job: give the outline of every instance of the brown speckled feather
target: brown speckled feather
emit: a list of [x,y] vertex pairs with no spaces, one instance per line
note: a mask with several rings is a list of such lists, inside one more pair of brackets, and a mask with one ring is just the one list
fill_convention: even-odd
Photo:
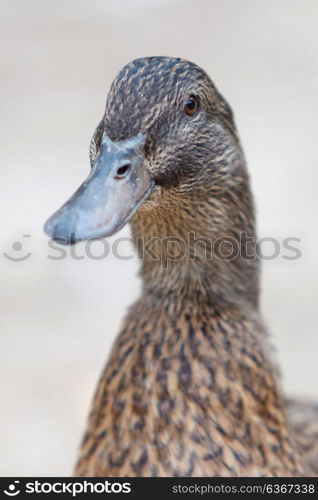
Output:
[[[254,212],[244,160],[230,108],[206,74],[195,65],[181,59],[159,57],[139,59],[125,66],[113,83],[107,102],[105,115],[96,130],[91,147],[91,156],[96,155],[103,130],[114,142],[141,133],[147,134],[146,150],[147,166],[156,186],[150,198],[144,202],[132,220],[132,230],[142,262],[141,274],[143,285],[141,297],[130,309],[101,378],[94,399],[75,474],[81,476],[298,476],[317,472],[317,448],[309,449],[299,436],[309,432],[318,444],[317,430],[309,431],[309,422],[316,418],[317,412],[308,413],[308,420],[299,417],[291,405],[286,406],[280,390],[276,368],[258,307],[258,265],[254,243]],[[220,258],[221,251],[212,253],[207,241],[217,244],[223,236],[238,242],[239,250],[231,259]],[[195,95],[200,104],[198,112],[190,118],[184,114],[184,101],[190,95]],[[179,241],[184,241],[186,251],[177,258]],[[151,253],[143,251],[151,243]],[[300,406],[297,413],[304,415]],[[243,247],[242,233],[246,239]]]

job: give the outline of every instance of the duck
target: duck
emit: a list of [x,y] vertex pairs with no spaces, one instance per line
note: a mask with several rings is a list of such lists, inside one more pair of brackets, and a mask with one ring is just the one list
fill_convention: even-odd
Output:
[[286,399],[281,388],[279,371],[259,305],[260,262],[257,254],[255,212],[246,163],[231,108],[205,71],[182,57],[141,57],[124,66],[111,85],[104,114],[93,135],[89,152],[91,167],[88,177],[70,199],[46,221],[45,231],[51,238],[63,244],[113,235],[129,222],[141,266],[142,291],[137,301],[129,308],[97,386],[74,473],[77,477],[248,476],[295,476],[318,475],[318,405]]

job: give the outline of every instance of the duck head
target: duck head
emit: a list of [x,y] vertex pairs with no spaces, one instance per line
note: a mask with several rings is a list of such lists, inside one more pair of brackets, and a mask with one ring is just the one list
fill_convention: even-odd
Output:
[[[144,288],[166,297],[168,289],[174,294],[178,291],[193,301],[194,294],[228,302],[247,301],[256,305],[258,294],[258,264],[255,251],[253,203],[244,158],[237,135],[231,110],[206,73],[196,65],[183,59],[164,57],[140,58],[128,64],[119,72],[110,89],[104,114],[92,138],[90,149],[91,170],[88,177],[75,193],[46,223],[45,230],[48,235],[64,244],[70,244],[80,240],[109,236],[117,232],[131,219],[133,236],[142,262],[141,272]],[[224,247],[218,246],[217,251],[223,258],[215,258],[215,244],[223,238],[231,239],[227,246],[241,245],[242,233],[246,241],[230,261],[224,253]],[[185,243],[185,252],[180,256],[178,248],[180,242]]]
[[70,244],[80,240],[109,236],[120,230],[133,216],[141,205],[145,207],[163,204],[167,192],[182,203],[189,198],[201,208],[204,201],[239,185],[245,175],[231,111],[227,104],[204,71],[194,64],[182,59],[165,57],[151,57],[138,59],[126,65],[120,72],[111,86],[104,115],[96,129],[91,142],[90,151],[91,170],[86,180],[61,208],[50,217],[45,225],[45,233],[62,243]]

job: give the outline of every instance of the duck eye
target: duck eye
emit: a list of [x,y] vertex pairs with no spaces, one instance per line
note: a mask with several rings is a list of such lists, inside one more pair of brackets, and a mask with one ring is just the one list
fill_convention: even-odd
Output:
[[196,97],[191,95],[192,96],[189,96],[186,102],[184,107],[184,111],[186,114],[191,116],[195,114],[198,109],[199,105],[198,100]]

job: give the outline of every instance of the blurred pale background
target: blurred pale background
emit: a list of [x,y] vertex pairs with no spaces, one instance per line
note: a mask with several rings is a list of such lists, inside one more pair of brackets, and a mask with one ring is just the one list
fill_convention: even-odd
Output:
[[[90,399],[125,310],[138,293],[137,259],[120,261],[111,256],[103,261],[66,259],[59,261],[48,260],[47,239],[42,232],[42,225],[47,216],[60,205],[85,177],[88,171],[88,148],[90,137],[102,114],[109,85],[121,66],[133,58],[148,55],[184,56],[204,67],[233,107],[249,166],[258,209],[259,235],[275,237],[279,240],[289,236],[301,238],[302,257],[294,262],[279,258],[263,263],[262,308],[282,365],[284,387],[289,393],[318,397],[317,351],[318,347],[317,308],[318,274],[316,262],[317,234],[317,166],[318,4],[316,0],[164,0],[27,0],[1,0],[1,135],[0,204],[1,208],[0,301],[1,312],[0,419],[0,475],[70,475],[85,422]],[[17,258],[31,252],[31,256],[23,262],[12,262],[2,255],[4,251]],[[23,243],[22,250],[11,248],[14,241]],[[75,248],[83,256],[83,245]],[[129,235],[126,227],[121,234]]]

